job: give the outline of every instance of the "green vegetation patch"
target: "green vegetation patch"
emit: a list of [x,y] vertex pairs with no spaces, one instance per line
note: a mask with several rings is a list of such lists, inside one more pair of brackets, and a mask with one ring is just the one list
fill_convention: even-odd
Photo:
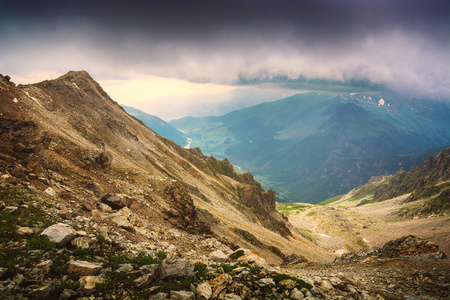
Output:
[[342,194],[331,198],[318,203],[315,205],[323,205],[321,206],[333,203],[341,199],[344,194]]
[[312,287],[312,285],[298,278],[285,274],[276,274],[272,275],[272,277],[277,286],[281,281],[288,279],[289,279],[295,282],[296,284],[296,288],[300,290],[300,289],[304,288],[311,289]]
[[301,212],[310,207],[312,206],[308,204],[298,203],[277,203],[276,205],[276,209],[281,213],[288,217],[292,214],[292,215],[297,214]]
[[239,250],[229,255],[229,257],[233,259],[237,259],[245,254],[245,251],[243,250]]

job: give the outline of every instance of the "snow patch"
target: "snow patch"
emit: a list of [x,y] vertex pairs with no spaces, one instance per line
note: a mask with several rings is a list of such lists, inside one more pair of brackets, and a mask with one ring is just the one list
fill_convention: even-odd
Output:
[[75,88],[80,89],[76,83],[74,82],[71,83],[73,84]]
[[42,107],[42,106],[38,99],[32,96],[26,91],[24,91],[27,96],[33,100],[40,106]]
[[18,103],[19,102],[17,98],[14,98],[13,101],[14,103]]
[[385,100],[381,98],[378,103],[379,106],[384,106],[385,102]]

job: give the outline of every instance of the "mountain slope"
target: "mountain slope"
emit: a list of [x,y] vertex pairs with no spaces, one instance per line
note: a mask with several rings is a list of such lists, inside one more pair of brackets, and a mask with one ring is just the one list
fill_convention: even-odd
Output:
[[155,116],[146,113],[138,109],[125,105],[121,105],[125,110],[126,112],[142,121],[153,130],[162,136],[173,141],[179,145],[183,147],[187,145],[188,141],[184,133],[178,130],[174,127],[161,119]]
[[404,99],[395,95],[374,94],[370,95],[354,94],[335,97],[331,94],[319,93],[307,93],[269,103],[265,103],[218,117],[198,118],[185,118],[170,122],[176,127],[184,131],[192,141],[192,146],[200,146],[205,153],[221,157],[228,157],[234,164],[252,172],[266,186],[276,188],[281,201],[297,201],[315,203],[345,192],[365,182],[372,176],[393,173],[401,166],[407,169],[421,162],[426,156],[417,155],[405,156],[432,148],[450,145],[450,107],[444,103],[413,99]]
[[400,211],[400,214],[411,217],[422,217],[432,215],[447,215],[450,211],[450,148],[446,148],[435,156],[430,156],[421,164],[412,168],[406,173],[402,168],[393,175],[377,177],[372,178],[369,182],[362,186],[351,191],[343,200],[352,201],[361,200],[360,205],[378,202],[407,195],[403,202],[412,204]]
[[[95,209],[103,196],[118,195],[123,201],[132,203],[129,208],[132,214],[142,221],[134,224],[135,230],[126,237],[136,242],[144,242],[152,233],[154,227],[170,229],[176,228],[194,235],[209,235],[232,247],[241,246],[254,249],[268,260],[278,262],[288,253],[301,251],[311,260],[331,259],[329,255],[315,246],[304,242],[302,237],[290,231],[289,225],[275,209],[275,192],[264,191],[251,175],[239,176],[226,171],[233,167],[226,161],[219,162],[198,153],[194,154],[163,138],[126,112],[104,92],[102,88],[85,71],[77,72],[72,71],[57,79],[41,82],[36,84],[15,86],[7,77],[2,77],[0,93],[2,141],[0,163],[2,173],[11,175],[11,182],[23,186],[29,182],[40,193],[51,187],[60,191],[75,214],[88,217],[99,222],[110,221],[108,214],[100,213]],[[179,242],[190,246],[181,247],[187,251],[196,247],[187,237]],[[91,208],[83,212],[80,207]]]

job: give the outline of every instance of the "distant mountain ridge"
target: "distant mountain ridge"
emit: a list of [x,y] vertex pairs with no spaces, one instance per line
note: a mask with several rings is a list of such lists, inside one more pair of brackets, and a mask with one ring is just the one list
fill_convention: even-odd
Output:
[[133,107],[127,106],[122,104],[121,106],[125,109],[125,111],[143,122],[149,127],[156,132],[165,138],[169,139],[173,141],[179,145],[183,147],[187,145],[188,141],[184,133],[180,131],[168,123],[161,119],[153,115],[148,114],[140,110]]
[[337,96],[325,93],[302,94],[236,111],[218,117],[196,118],[186,118],[170,121],[172,125],[185,132],[192,141],[192,147],[199,146],[205,154],[223,158],[228,157],[233,164],[253,173],[265,186],[276,189],[279,201],[306,202],[315,203],[339,194],[345,193],[356,186],[361,185],[373,176],[393,174],[400,166],[407,169],[422,162],[427,155],[436,153],[420,153],[428,149],[450,145],[450,108],[448,103],[417,99],[406,99],[398,95],[386,93],[362,94],[353,94]]

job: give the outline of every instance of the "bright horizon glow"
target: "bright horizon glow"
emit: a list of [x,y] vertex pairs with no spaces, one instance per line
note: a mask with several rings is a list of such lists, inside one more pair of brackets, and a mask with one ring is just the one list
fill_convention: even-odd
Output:
[[111,97],[111,98],[120,103],[126,105],[133,105],[144,102],[149,102],[153,100],[165,97],[184,97],[207,94],[218,94],[227,92],[236,89],[236,87],[224,85],[208,83],[193,83],[188,81],[172,78],[166,78],[154,76],[150,76],[148,77],[125,80],[98,80],[99,83]]

